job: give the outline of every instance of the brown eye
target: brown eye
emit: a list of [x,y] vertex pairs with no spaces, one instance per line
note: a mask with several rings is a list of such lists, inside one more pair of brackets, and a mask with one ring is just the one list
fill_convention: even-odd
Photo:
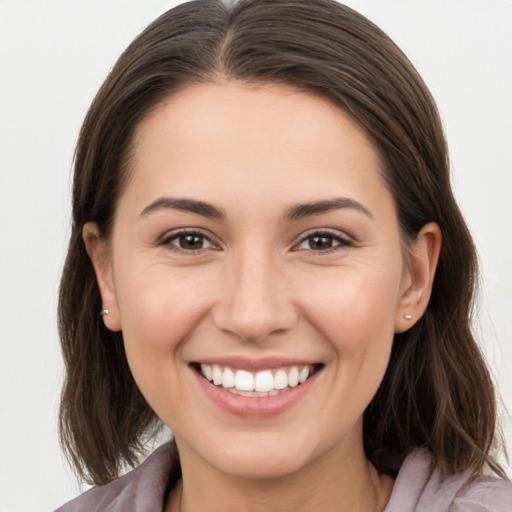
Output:
[[307,245],[308,243],[310,249],[317,250],[324,250],[332,247],[335,242],[332,237],[324,235],[317,235],[310,237],[307,241]]
[[343,247],[350,246],[352,242],[338,235],[320,232],[322,233],[314,233],[304,238],[297,247],[298,250],[307,250],[319,252],[325,252],[329,250]]
[[173,234],[167,237],[162,241],[162,245],[168,245],[172,250],[192,251],[196,251],[206,249],[213,247],[212,242],[204,235],[200,233],[189,232],[182,232]]

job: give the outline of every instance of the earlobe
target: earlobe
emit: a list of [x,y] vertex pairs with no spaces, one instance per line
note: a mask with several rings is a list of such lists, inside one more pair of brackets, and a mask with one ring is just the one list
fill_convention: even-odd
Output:
[[407,280],[400,297],[396,313],[395,324],[395,333],[405,332],[424,314],[430,299],[434,278],[439,258],[442,237],[440,227],[432,222],[425,225],[420,231],[416,239],[410,247],[407,265]]
[[[98,316],[101,316],[107,328],[113,331],[118,331],[122,329],[117,303],[112,273],[112,267],[106,242],[100,235],[98,227],[95,223],[89,222],[84,225],[82,233],[87,252],[95,271],[96,277],[102,300],[102,310],[98,310]],[[108,309],[108,314],[103,313]]]

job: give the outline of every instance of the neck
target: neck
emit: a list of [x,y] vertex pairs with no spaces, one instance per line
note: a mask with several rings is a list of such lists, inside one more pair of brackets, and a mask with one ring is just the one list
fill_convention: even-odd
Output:
[[245,512],[281,512],[285,511],[302,512],[344,512],[381,512],[385,507],[389,499],[393,484],[391,477],[379,474],[372,464],[367,460],[361,447],[360,451],[343,454],[337,453],[330,453],[318,458],[294,473],[276,478],[240,478],[217,471],[209,465],[201,464],[187,464],[187,457],[182,457],[182,465],[183,477],[171,495],[166,508],[166,512],[191,512],[199,510],[207,510],[213,512],[230,512],[234,510]]

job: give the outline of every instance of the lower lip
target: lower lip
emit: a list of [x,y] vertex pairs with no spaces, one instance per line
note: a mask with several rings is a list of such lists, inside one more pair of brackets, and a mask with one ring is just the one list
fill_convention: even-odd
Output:
[[198,380],[199,384],[209,398],[220,408],[229,413],[240,417],[249,418],[264,418],[278,415],[286,411],[292,407],[306,395],[321,371],[317,371],[304,382],[293,388],[268,397],[247,397],[235,394],[221,387],[215,385],[199,374],[196,370],[192,369]]

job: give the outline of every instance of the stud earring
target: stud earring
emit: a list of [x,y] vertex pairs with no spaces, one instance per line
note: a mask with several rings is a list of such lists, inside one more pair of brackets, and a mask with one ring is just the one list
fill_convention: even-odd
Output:
[[107,309],[102,309],[100,312],[100,316],[104,316],[108,315],[110,311]]
[[407,320],[411,320],[412,319],[412,315],[408,314],[404,314],[404,318]]

